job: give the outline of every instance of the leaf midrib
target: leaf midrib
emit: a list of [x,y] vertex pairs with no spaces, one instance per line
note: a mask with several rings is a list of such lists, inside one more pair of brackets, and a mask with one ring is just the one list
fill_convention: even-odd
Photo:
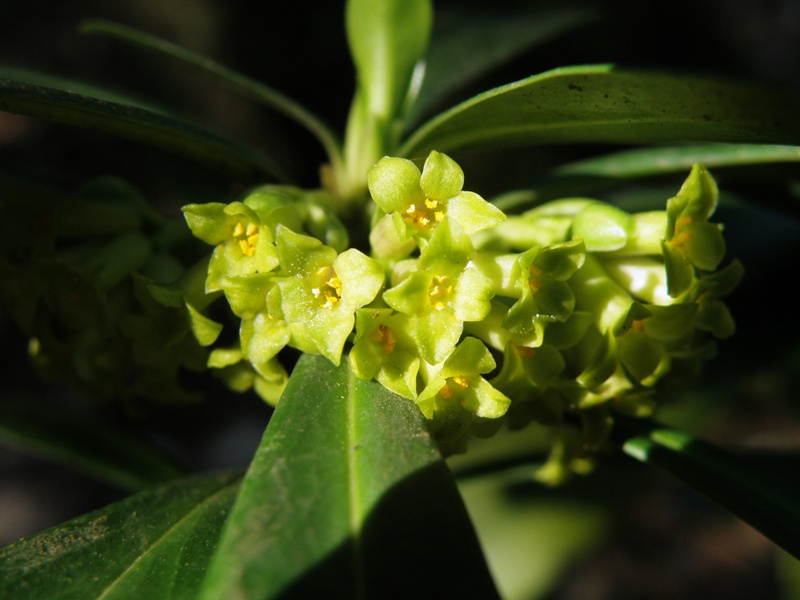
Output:
[[360,599],[365,598],[365,568],[361,536],[362,500],[359,490],[357,453],[358,449],[356,421],[356,397],[352,371],[346,368],[346,399],[347,447],[349,510],[350,528],[353,541],[354,565],[354,599]]
[[102,592],[95,600],[101,600],[107,597],[114,589],[134,568],[143,558],[153,552],[165,539],[171,533],[177,529],[196,512],[223,493],[232,482],[228,481],[220,485],[212,494],[208,496],[201,502],[196,505],[157,537],[152,544],[123,570]]

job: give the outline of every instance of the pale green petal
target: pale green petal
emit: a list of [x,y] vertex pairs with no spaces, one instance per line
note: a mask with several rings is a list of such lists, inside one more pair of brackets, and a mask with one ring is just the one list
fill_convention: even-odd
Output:
[[446,155],[432,150],[424,164],[419,184],[425,196],[430,199],[441,201],[445,201],[455,196],[461,192],[464,181],[463,171],[455,161]]
[[281,267],[287,274],[304,277],[321,268],[331,266],[336,258],[336,251],[329,247],[322,244],[318,239],[294,232],[282,226],[278,226],[276,233],[277,252]]
[[446,360],[457,344],[463,330],[463,322],[455,318],[446,311],[438,311],[434,310],[426,313],[411,316],[408,329],[416,344],[420,356],[429,363],[437,364]]
[[487,381],[482,377],[478,377],[471,381],[467,390],[461,398],[462,406],[468,411],[481,418],[496,419],[503,416],[506,412],[511,402],[509,398],[495,388]]
[[231,366],[236,364],[243,360],[244,356],[239,346],[234,348],[217,348],[211,351],[208,358],[207,365],[210,368],[214,368],[219,369]]
[[369,190],[376,204],[386,213],[403,212],[409,205],[424,199],[420,184],[421,173],[414,163],[404,158],[384,157],[368,171],[367,176]]
[[725,255],[725,243],[719,225],[710,223],[697,223],[688,225],[683,229],[691,238],[685,242],[686,251],[691,263],[700,269],[711,271],[715,270]]
[[232,277],[225,280],[224,293],[233,313],[241,318],[251,317],[263,310],[266,305],[267,295],[272,286],[274,273],[252,275],[245,277]]
[[373,300],[383,286],[385,277],[383,268],[378,262],[355,249],[351,249],[340,254],[333,264],[334,270],[342,283],[342,301],[352,308],[364,306]]
[[662,245],[665,268],[667,276],[667,290],[670,297],[676,298],[685,292],[689,290],[695,280],[694,270],[683,252],[674,248],[668,242],[663,242]]
[[187,302],[185,305],[188,312],[190,326],[195,338],[201,346],[208,346],[214,343],[223,329],[223,325],[207,317],[198,311]]
[[451,304],[454,316],[463,321],[480,321],[489,313],[491,306],[490,301],[494,294],[492,283],[478,270],[470,267],[465,269],[457,278],[454,285]]
[[637,329],[633,329],[617,339],[617,350],[619,358],[622,364],[635,381],[640,382],[652,374],[656,369],[662,360],[664,351],[660,344]]
[[633,223],[630,215],[618,208],[602,202],[595,202],[587,205],[575,216],[572,227],[572,235],[582,238],[587,250],[593,252],[606,252],[620,249],[624,247],[633,228]]
[[645,333],[653,339],[661,341],[672,341],[677,340],[688,334],[693,327],[700,307],[696,302],[692,302],[665,306],[647,306],[652,316],[641,321]]
[[498,226],[506,220],[506,215],[499,209],[485,200],[477,194],[472,192],[462,192],[448,201],[447,218],[455,222],[464,234],[471,235],[479,231]]
[[185,219],[194,236],[211,245],[217,245],[230,237],[230,230],[229,219],[224,212],[225,204],[212,202],[203,204],[190,204],[182,208]]
[[430,287],[433,275],[418,271],[412,273],[397,285],[383,292],[383,299],[389,306],[398,311],[409,314],[423,313],[431,310]]
[[289,341],[289,330],[284,322],[273,318],[265,313],[261,313],[250,319],[243,319],[240,328],[240,337],[243,354],[253,365],[258,372],[262,369],[269,370],[268,364],[271,360]]
[[402,234],[406,229],[402,223],[396,223],[394,215],[385,214],[375,225],[371,230],[369,239],[371,248],[374,256],[387,259],[398,260],[406,257],[417,248],[416,242],[412,239],[403,237]]
[[448,377],[459,375],[466,375],[483,374],[488,373],[494,369],[496,365],[494,358],[484,344],[479,340],[473,337],[466,337],[458,346],[450,357],[446,361],[441,372],[441,376]]

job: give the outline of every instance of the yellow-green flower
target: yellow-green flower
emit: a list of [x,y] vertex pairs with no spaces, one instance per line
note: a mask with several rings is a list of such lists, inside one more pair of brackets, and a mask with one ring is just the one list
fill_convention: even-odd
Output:
[[458,164],[445,154],[432,151],[426,160],[421,173],[414,163],[407,159],[392,157],[385,157],[369,170],[367,177],[370,192],[377,205],[386,213],[392,215],[398,231],[404,239],[413,238],[419,241],[427,240],[440,223],[451,220],[453,228],[467,235],[497,225],[506,219],[504,213],[473,192],[463,191],[464,175]]
[[278,258],[271,232],[254,210],[240,201],[227,204],[218,203],[192,204],[184,207],[183,211],[188,224],[195,236],[211,245],[216,246],[209,263],[206,290],[211,292],[223,289],[228,279],[269,272],[278,266]]
[[468,238],[464,235],[453,235],[447,223],[443,223],[432,237],[411,271],[398,283],[383,294],[383,298],[388,305],[398,311],[409,315],[407,330],[416,343],[420,356],[429,363],[438,363],[445,360],[460,339],[465,321],[479,321],[486,317],[491,307],[490,301],[494,293],[492,282],[469,261],[473,250]]
[[385,276],[382,268],[377,262],[353,248],[337,255],[334,249],[321,243],[318,239],[296,233],[282,226],[278,226],[276,240],[282,275],[274,280],[280,292],[281,313],[290,333],[290,345],[305,352],[323,355],[334,363],[339,364],[344,344],[354,327],[356,309],[370,303],[382,288]]

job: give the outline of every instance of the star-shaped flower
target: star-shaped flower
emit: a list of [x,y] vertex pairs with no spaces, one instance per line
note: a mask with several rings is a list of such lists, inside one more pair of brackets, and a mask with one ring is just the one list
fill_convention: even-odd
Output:
[[375,379],[385,387],[404,397],[415,400],[417,396],[417,377],[420,366],[420,359],[416,351],[414,342],[407,331],[410,317],[387,308],[381,309],[357,309],[356,314],[356,334],[350,356],[351,365],[355,374],[364,379]]
[[334,249],[324,245],[316,238],[299,234],[279,225],[277,229],[276,240],[281,270],[287,276],[277,277],[275,282],[280,291],[281,312],[290,332],[290,345],[306,352],[323,355],[338,366],[345,341],[354,328],[355,310],[371,302],[382,288],[385,276],[380,264],[353,248],[338,255]]
[[184,215],[194,235],[209,244],[216,246],[209,264],[206,291],[211,292],[223,289],[228,279],[272,271],[278,264],[278,258],[270,230],[254,210],[240,201],[227,204],[217,203],[191,204],[183,208]]
[[445,154],[432,151],[425,162],[422,172],[407,158],[385,157],[369,170],[367,178],[370,192],[377,205],[387,214],[392,214],[397,229],[403,239],[413,238],[424,243],[432,234],[439,224],[446,220],[452,221],[453,227],[468,235],[497,225],[506,219],[504,213],[473,192],[463,191],[464,175],[458,164]]
[[417,261],[415,267],[403,280],[383,294],[383,298],[389,306],[410,316],[407,330],[416,343],[420,356],[429,363],[438,363],[444,361],[461,337],[464,321],[480,321],[489,313],[491,306],[490,301],[494,293],[492,282],[471,263],[470,258],[473,251],[469,238],[464,235],[453,235],[447,222],[440,225]]

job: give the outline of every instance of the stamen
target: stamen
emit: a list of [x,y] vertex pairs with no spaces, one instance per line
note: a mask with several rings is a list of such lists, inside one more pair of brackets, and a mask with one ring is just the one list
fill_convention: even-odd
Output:
[[453,285],[449,283],[450,277],[445,275],[438,275],[433,277],[432,281],[429,288],[429,296],[431,303],[436,310],[442,310],[447,304],[449,297],[453,290]]
[[323,267],[315,273],[321,280],[321,285],[315,287],[311,290],[314,297],[320,299],[323,307],[333,309],[340,300],[342,292],[342,284],[332,267]]
[[454,393],[465,390],[469,385],[467,378],[463,376],[455,376],[451,378],[447,378],[445,383],[439,391],[439,395],[443,398],[447,400],[451,399],[453,397]]
[[393,351],[396,344],[396,335],[386,326],[381,323],[370,335],[371,340],[381,345],[385,354],[391,354]]
[[418,229],[424,229],[435,223],[441,222],[444,218],[444,210],[440,205],[439,201],[426,198],[421,205],[411,203],[408,207],[402,214],[405,221]]
[[238,222],[233,229],[233,237],[238,243],[240,250],[245,256],[252,257],[255,253],[256,247],[259,237],[259,231],[258,226],[251,222],[245,226],[242,222]]
[[542,283],[540,278],[542,271],[532,264],[530,267],[530,277],[528,283],[534,295],[540,290]]
[[675,232],[669,243],[673,248],[680,248],[692,240],[693,236],[692,232],[686,231],[683,229],[692,223],[692,218],[689,216],[683,216],[676,223]]

